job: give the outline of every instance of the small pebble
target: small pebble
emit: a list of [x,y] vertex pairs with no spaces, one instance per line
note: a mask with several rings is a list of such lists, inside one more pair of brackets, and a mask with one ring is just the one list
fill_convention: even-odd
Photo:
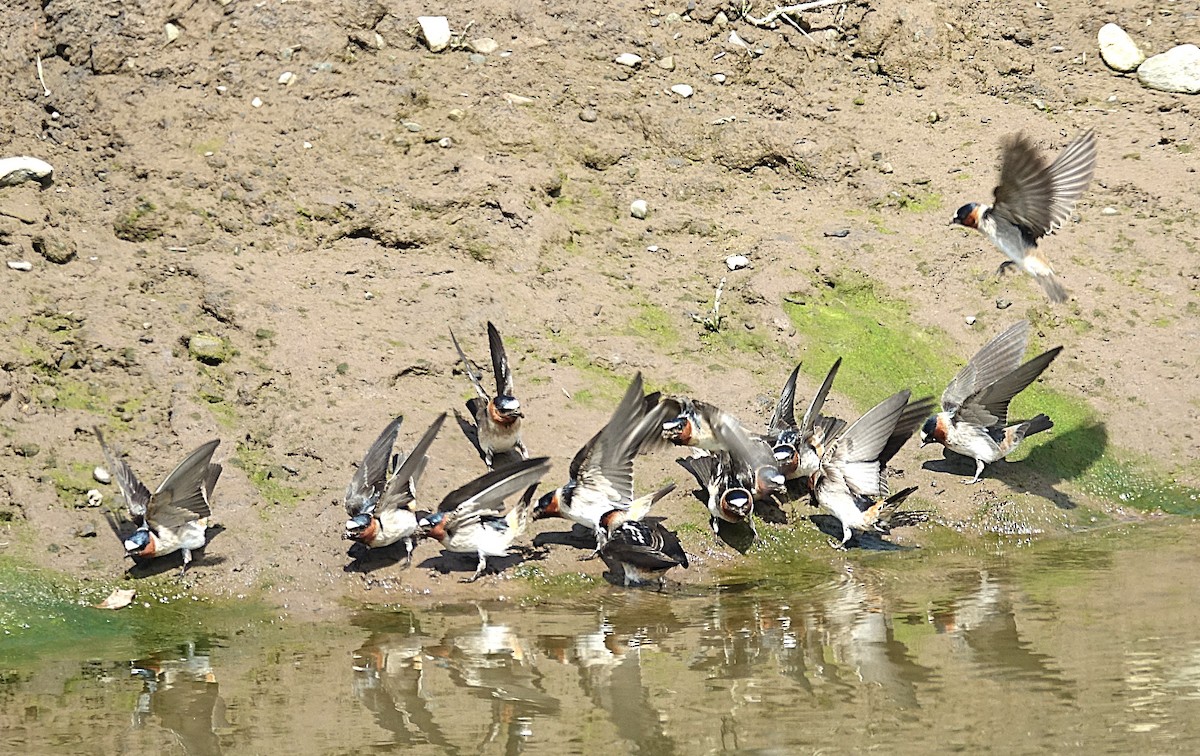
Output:
[[598,121],[598,112],[593,108],[585,108],[579,112],[579,119],[584,122],[591,123]]
[[720,84],[724,84],[727,79],[726,75],[722,73],[713,74],[712,79],[715,83]]
[[938,111],[931,111],[927,116],[927,120],[930,124],[934,124],[942,120]]
[[656,61],[656,66],[664,70],[671,71],[675,70],[676,64],[673,56],[668,55],[668,56],[661,58]]
[[415,133],[420,132],[422,127],[418,123],[414,122],[406,122],[401,123],[407,131]]
[[892,174],[894,171],[894,169],[890,162],[884,161],[880,167],[880,171],[885,174]]
[[252,107],[257,108],[261,108],[264,102],[258,97],[254,97],[251,102]]
[[630,204],[630,214],[635,218],[640,219],[644,219],[647,217],[649,209],[646,201],[642,199],[637,199]]
[[29,261],[8,261],[7,265],[10,269],[27,272],[32,270],[33,266]]
[[651,245],[646,248],[647,253],[657,253],[660,248],[656,245]]
[[478,65],[483,65],[487,59],[485,55],[477,53],[473,53],[468,56],[469,61],[473,64]]
[[76,527],[73,532],[75,537],[82,538],[96,537],[97,531],[94,523],[89,522]]
[[450,148],[453,143],[450,137],[444,137],[439,139],[437,143],[441,148]]
[[466,113],[462,110],[457,108],[453,108],[448,113],[448,118],[452,121],[456,122],[461,121],[464,117]]
[[965,323],[969,326],[971,326],[975,324],[978,319],[974,316],[967,316],[965,319]]
[[87,504],[90,507],[99,507],[103,501],[103,495],[98,489],[91,489],[86,492]]
[[495,39],[488,37],[471,40],[470,45],[471,49],[476,53],[487,55],[494,53],[499,47],[498,43]]
[[164,26],[164,32],[167,42],[170,43],[178,39],[181,34],[180,28],[176,25],[172,23],[166,23]]
[[294,81],[295,77],[294,73],[290,71],[285,71],[280,75],[278,79],[278,83],[282,85],[290,85]]
[[642,62],[642,58],[640,56],[630,53],[622,53],[616,57],[615,62],[620,65],[632,68],[637,66]]
[[995,303],[996,308],[1002,310],[1006,309],[1012,306],[1013,303],[1009,300],[1005,298],[997,298]]
[[1033,106],[1040,111],[1046,111],[1046,106],[1045,102],[1039,99],[1034,99],[1032,102]]
[[1102,209],[1101,214],[1107,216],[1113,216],[1117,215],[1119,211],[1113,207],[1109,206]]
[[683,98],[689,98],[694,94],[694,88],[687,84],[676,84],[671,87],[670,91]]
[[430,51],[439,52],[447,47],[452,39],[448,19],[443,16],[422,16],[417,18],[422,34]]
[[103,484],[107,484],[111,482],[111,475],[103,466],[96,466],[93,471],[93,476],[96,481]]
[[748,257],[741,255],[733,255],[726,258],[725,263],[729,271],[735,271],[749,267],[750,263]]

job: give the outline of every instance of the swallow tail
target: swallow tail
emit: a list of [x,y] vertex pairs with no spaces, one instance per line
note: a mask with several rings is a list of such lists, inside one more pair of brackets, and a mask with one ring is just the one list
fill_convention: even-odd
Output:
[[676,487],[676,483],[672,482],[666,486],[650,494],[645,495],[633,500],[627,513],[628,519],[639,521],[643,519],[657,501],[674,491]]
[[534,506],[534,495],[539,484],[535,483],[527,488],[520,501],[505,517],[511,535],[514,539],[524,533],[527,528],[532,517]]
[[1042,275],[1034,275],[1035,280],[1042,288],[1051,302],[1056,304],[1060,304],[1068,300],[1068,296],[1067,292],[1058,277],[1052,272]]
[[1054,427],[1053,423],[1047,415],[1043,414],[1039,415],[1021,424],[1020,426],[1022,438],[1030,436],[1050,429]]
[[928,520],[930,513],[921,511],[910,511],[900,512],[899,508],[908,497],[919,489],[914,486],[902,490],[884,500],[878,501],[866,510],[864,519],[872,523],[875,530],[886,533],[892,528],[916,524]]

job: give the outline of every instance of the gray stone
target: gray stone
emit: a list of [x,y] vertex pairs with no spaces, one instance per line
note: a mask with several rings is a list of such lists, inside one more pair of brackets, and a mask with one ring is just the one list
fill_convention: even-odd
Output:
[[214,365],[227,361],[230,355],[229,345],[219,337],[204,333],[197,333],[190,338],[188,344],[188,351],[191,356],[201,362]]
[[1146,58],[1132,39],[1122,28],[1111,22],[1102,26],[1097,35],[1101,58],[1111,68],[1120,72],[1130,72],[1136,70]]
[[48,261],[57,264],[64,264],[74,259],[77,255],[77,248],[75,242],[68,238],[64,238],[53,232],[44,232],[33,237],[32,244],[34,250],[40,254]]
[[30,442],[26,442],[22,443],[14,444],[14,452],[19,456],[30,458],[37,456],[40,452],[40,447],[38,444]]
[[1175,47],[1164,53],[1148,58],[1137,69],[1138,80],[1146,87],[1160,91],[1191,94],[1200,94],[1200,48],[1192,44],[1186,44]]
[[591,123],[598,121],[598,112],[593,108],[585,108],[579,112],[579,119],[584,122]]

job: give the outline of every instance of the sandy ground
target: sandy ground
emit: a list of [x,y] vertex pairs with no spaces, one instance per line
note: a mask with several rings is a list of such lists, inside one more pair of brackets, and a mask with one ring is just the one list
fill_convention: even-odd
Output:
[[[0,154],[40,156],[56,167],[54,185],[0,188],[0,250],[6,260],[31,260],[29,273],[3,268],[0,487],[4,553],[100,581],[122,575],[121,548],[84,496],[101,455],[89,428],[100,423],[151,486],[199,442],[219,436],[225,470],[213,506],[221,531],[191,573],[197,590],[218,596],[265,592],[280,604],[320,611],[348,597],[395,601],[414,592],[446,597],[521,592],[521,581],[492,577],[465,587],[430,542],[420,545],[414,567],[353,563],[342,540],[341,496],[359,457],[392,416],[404,414],[400,446],[411,445],[436,414],[471,396],[446,331],[451,326],[477,361],[486,360],[485,321],[495,320],[508,342],[532,451],[555,458],[548,484],[561,482],[573,451],[600,426],[636,370],[654,386],[716,401],[755,426],[810,338],[787,323],[783,297],[820,288],[826,277],[856,270],[911,307],[916,323],[949,334],[957,366],[999,328],[1025,315],[1035,320],[1039,344],[1067,347],[1046,380],[1057,391],[1086,400],[1106,425],[1111,443],[1195,485],[1200,260],[1195,206],[1199,99],[1152,92],[1106,69],[1096,54],[1095,30],[1116,19],[1151,53],[1200,37],[1200,16],[1185,3],[1110,2],[850,2],[809,16],[810,30],[756,28],[713,2],[679,3],[414,3],[148,0],[19,2],[1,16]],[[1100,133],[1099,168],[1073,222],[1045,243],[1073,298],[1052,309],[1028,280],[988,278],[1000,259],[979,236],[945,226],[960,203],[989,199],[1000,138],[1021,129],[1050,151],[1092,126]],[[638,461],[638,490],[679,481],[659,512],[679,524],[695,568],[674,578],[696,582],[740,558],[705,534],[689,481],[668,453]],[[949,521],[1011,493],[1000,477],[968,490],[920,463],[938,455],[910,444],[896,460],[905,484],[943,483],[933,505]],[[485,468],[451,422],[435,442],[421,492],[428,506]],[[539,547],[532,562],[546,575],[603,570],[568,546]],[[463,36],[435,55],[416,36],[416,16],[438,12]],[[723,276],[727,339],[712,340],[696,322]],[[228,352],[219,364],[203,364],[188,352],[194,334],[216,335]],[[474,58],[462,41],[488,36],[499,46]],[[749,269],[726,271],[729,254],[748,255]],[[626,51],[644,58],[633,70],[613,62]],[[648,200],[648,219],[629,216],[635,198]],[[832,405],[848,418],[859,410],[838,394]],[[561,523],[537,523],[535,534],[565,532]],[[668,91],[679,82],[695,87],[690,99]],[[35,75],[42,56],[47,95]],[[734,30],[754,52],[728,41]],[[802,376],[802,398],[817,385]]]

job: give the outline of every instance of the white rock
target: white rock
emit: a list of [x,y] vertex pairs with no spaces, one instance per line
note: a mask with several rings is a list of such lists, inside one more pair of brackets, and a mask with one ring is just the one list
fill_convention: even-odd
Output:
[[971,326],[977,322],[977,318],[974,316],[966,316],[965,321],[966,325]]
[[446,17],[442,16],[422,16],[417,19],[422,35],[430,51],[439,52],[443,50],[449,45],[451,38],[450,26]]
[[25,272],[31,271],[33,266],[29,261],[8,261],[7,266],[13,270]]
[[630,204],[630,213],[634,218],[641,219],[645,219],[649,213],[648,203],[642,199],[637,199]]
[[480,54],[487,55],[494,53],[499,47],[499,43],[494,39],[489,37],[473,39],[469,44],[471,49],[475,52]]
[[503,97],[506,102],[511,105],[527,105],[536,102],[533,98],[512,93],[504,93]]
[[616,57],[615,62],[619,65],[630,67],[637,67],[642,62],[642,58],[636,54],[628,53],[622,53]]
[[1101,214],[1105,216],[1114,216],[1118,214],[1118,211],[1115,207],[1108,206],[1102,209]]
[[87,491],[86,496],[88,506],[93,507],[99,507],[103,502],[103,495],[98,489],[91,489]]
[[682,98],[690,98],[694,93],[693,87],[687,84],[677,84],[670,87],[670,91]]
[[733,255],[726,258],[725,263],[727,267],[731,272],[749,267],[750,263],[748,257],[741,255]]
[[252,107],[257,108],[261,108],[264,102],[258,97],[254,97],[251,102]]
[[18,156],[0,159],[0,187],[17,185],[26,181],[37,181],[42,182],[52,177],[53,169],[49,163],[37,158],[25,156]]
[[1192,94],[1200,94],[1200,48],[1192,44],[1186,44],[1175,47],[1164,53],[1146,59],[1137,70],[1138,79],[1146,87],[1162,91]]
[[107,484],[111,482],[111,475],[103,466],[96,466],[93,471],[93,476],[96,481],[103,484]]
[[656,61],[656,65],[663,70],[672,71],[674,70],[676,66],[674,56],[668,55]]
[[168,44],[178,39],[181,34],[181,30],[177,25],[167,22],[169,23],[164,24],[164,33]]
[[720,84],[724,84],[727,79],[726,75],[722,73],[713,74],[712,79],[715,83]]
[[1097,35],[1101,58],[1112,69],[1122,72],[1130,72],[1135,70],[1146,58],[1132,39],[1122,28],[1111,22],[1102,26]]
[[290,71],[285,71],[280,75],[278,79],[278,83],[284,85],[290,85],[294,81],[295,77],[294,73]]

